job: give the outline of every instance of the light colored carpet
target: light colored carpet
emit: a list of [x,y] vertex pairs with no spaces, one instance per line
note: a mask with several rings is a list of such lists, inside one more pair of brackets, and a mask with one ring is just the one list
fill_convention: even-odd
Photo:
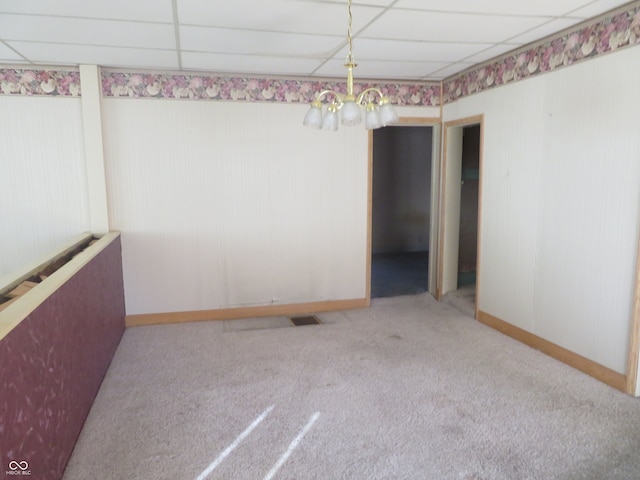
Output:
[[614,390],[479,323],[455,309],[422,295],[375,300],[371,309],[321,314],[322,326],[292,327],[285,318],[256,319],[133,328],[126,331],[67,469],[64,479],[195,479],[211,465],[209,479],[362,479],[511,480],[640,479],[640,401]]
[[454,291],[449,292],[442,297],[441,302],[454,308],[466,315],[471,317],[475,317],[475,303],[476,287],[475,283],[470,285],[463,286]]

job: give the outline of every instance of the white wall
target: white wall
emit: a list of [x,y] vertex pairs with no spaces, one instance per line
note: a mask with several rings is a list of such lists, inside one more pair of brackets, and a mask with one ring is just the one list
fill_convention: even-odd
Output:
[[444,121],[485,113],[480,289],[478,303],[481,310],[571,350],[621,373],[625,372],[634,280],[635,255],[640,227],[640,95],[636,80],[640,77],[640,48],[632,48],[561,70],[464,98],[444,108]]
[[108,196],[111,229],[122,231],[125,290],[128,314],[187,311],[257,305],[297,303],[365,297],[368,139],[364,128],[342,128],[338,133],[315,131],[301,125],[307,106],[300,105],[159,100],[103,99]]
[[70,239],[90,230],[87,196],[86,173],[83,150],[81,102],[80,98],[9,96],[0,96],[0,130],[2,134],[0,148],[0,278],[65,245]]

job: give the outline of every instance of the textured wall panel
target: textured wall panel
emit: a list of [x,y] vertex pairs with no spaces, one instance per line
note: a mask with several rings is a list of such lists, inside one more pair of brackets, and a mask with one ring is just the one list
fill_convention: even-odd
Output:
[[627,50],[542,76],[462,99],[444,108],[445,121],[485,113],[485,129],[480,288],[479,308],[484,311],[582,355],[621,373],[625,372],[634,280],[634,265],[640,225],[640,130],[640,92],[637,87],[640,70],[640,47]]
[[296,105],[116,99],[104,99],[106,162],[111,228],[122,232],[127,314],[185,311],[245,306],[296,303],[366,297],[367,134],[363,128],[343,128],[334,134],[304,128],[301,123],[307,107]]
[[[27,462],[33,479],[60,479],[99,387],[124,330],[124,306],[120,242],[117,238],[92,259],[0,341],[0,471],[3,476],[10,462]],[[18,301],[27,301],[30,294],[45,286],[45,282],[55,282],[59,270]],[[9,314],[10,307],[2,313]]]
[[83,149],[81,103],[79,98],[52,98],[48,97],[0,96],[0,130],[2,136],[0,150],[0,277],[64,245],[70,238],[89,230],[88,200]]

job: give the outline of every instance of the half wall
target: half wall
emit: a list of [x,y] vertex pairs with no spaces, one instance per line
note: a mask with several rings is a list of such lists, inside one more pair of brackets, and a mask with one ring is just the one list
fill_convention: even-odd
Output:
[[120,239],[119,234],[108,234],[77,256],[0,313],[0,452],[0,478],[12,478],[13,472],[31,471],[31,478],[50,479],[61,478],[76,441],[124,330],[124,301]]

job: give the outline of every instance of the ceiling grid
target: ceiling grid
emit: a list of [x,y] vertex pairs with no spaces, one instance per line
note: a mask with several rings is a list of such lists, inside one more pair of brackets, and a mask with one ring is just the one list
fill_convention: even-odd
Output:
[[[236,0],[222,3],[205,0],[114,0],[99,2],[21,0],[5,2],[0,6],[0,64],[23,65],[62,65],[95,64],[107,67],[163,70],[202,71],[235,74],[292,76],[327,78],[343,77],[345,72],[347,13],[345,0]],[[390,79],[400,81],[439,81],[624,5],[638,3],[615,0],[538,0],[534,2],[516,2],[506,0],[353,0],[354,53],[358,66],[355,74],[361,79]]]

